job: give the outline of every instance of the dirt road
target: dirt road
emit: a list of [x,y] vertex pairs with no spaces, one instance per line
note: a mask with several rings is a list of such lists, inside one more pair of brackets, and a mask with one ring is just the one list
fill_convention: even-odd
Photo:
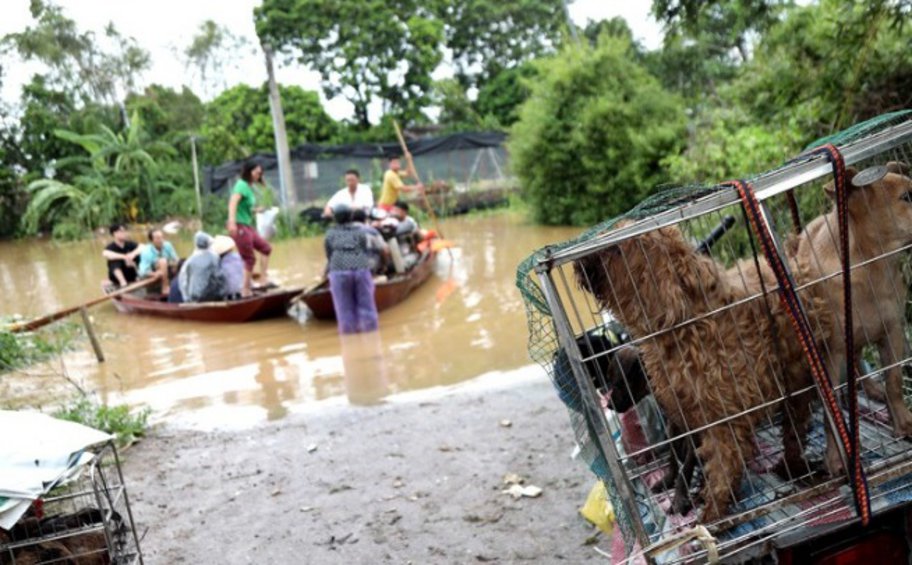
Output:
[[[147,563],[416,563],[576,563],[600,557],[586,543],[595,532],[577,513],[592,483],[591,475],[569,457],[573,444],[567,414],[541,372],[531,378],[528,373],[515,379],[501,375],[494,386],[484,380],[428,393],[411,393],[374,407],[355,407],[339,404],[289,416],[281,421],[240,432],[197,432],[160,428],[126,454],[125,474]],[[506,473],[516,473],[544,490],[540,497],[515,500],[501,491]]]

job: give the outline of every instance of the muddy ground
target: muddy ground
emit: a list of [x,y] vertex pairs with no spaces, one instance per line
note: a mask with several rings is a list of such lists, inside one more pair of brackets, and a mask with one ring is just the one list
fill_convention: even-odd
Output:
[[[599,558],[590,544],[595,531],[577,513],[594,480],[580,463],[569,458],[573,443],[567,415],[544,375],[507,386],[462,385],[429,394],[409,394],[378,406],[358,407],[336,404],[241,432],[204,432],[158,428],[126,454],[125,474],[146,563],[520,563],[575,563]],[[516,473],[544,490],[540,497],[515,500],[501,491],[506,473]],[[597,545],[607,547],[607,539],[600,537]]]

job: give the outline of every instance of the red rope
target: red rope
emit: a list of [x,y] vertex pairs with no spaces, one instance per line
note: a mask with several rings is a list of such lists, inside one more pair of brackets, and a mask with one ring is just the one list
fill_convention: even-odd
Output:
[[[830,143],[811,151],[810,154],[821,154],[827,157],[832,164],[836,198],[842,268],[844,303],[844,332],[849,415],[850,419],[849,428],[853,449],[849,457],[855,484],[865,481],[860,454],[860,443],[858,391],[853,328],[851,270],[848,225],[848,192],[845,163],[840,151]],[[866,517],[862,515],[862,524],[867,525]]]
[[740,180],[727,182],[722,185],[734,187],[738,192],[744,208],[763,251],[777,279],[780,299],[786,310],[810,366],[811,372],[820,392],[825,408],[830,413],[841,443],[850,459],[852,469],[855,503],[863,524],[867,525],[870,518],[870,503],[867,484],[860,462],[860,457],[856,457],[857,427],[854,431],[854,443],[845,422],[820,352],[817,346],[806,315],[802,307],[787,267],[777,251],[768,225],[761,211],[759,203],[750,184]]

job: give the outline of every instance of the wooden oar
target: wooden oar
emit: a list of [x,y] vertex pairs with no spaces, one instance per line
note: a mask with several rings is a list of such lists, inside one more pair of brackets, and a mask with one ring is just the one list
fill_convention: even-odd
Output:
[[32,331],[77,312],[84,308],[90,307],[106,301],[120,295],[128,293],[161,281],[157,276],[139,281],[124,287],[116,291],[73,307],[67,308],[39,318],[30,321],[13,324],[7,327],[6,331],[14,333],[26,331]]
[[[407,162],[407,167],[410,174],[417,183],[421,184],[412,156],[408,149],[401,130],[397,121],[393,119],[393,124],[401,147]],[[434,225],[436,231],[440,239],[444,241],[444,234],[440,228],[438,220],[433,208],[427,197],[426,189],[420,191],[422,198]],[[452,260],[452,253],[449,248],[453,246],[452,242],[447,242],[446,248]]]
[[289,305],[294,304],[302,300],[305,295],[315,290],[324,284],[328,279],[324,276],[322,276],[317,278],[313,284],[306,288],[300,293],[296,295],[289,301]]

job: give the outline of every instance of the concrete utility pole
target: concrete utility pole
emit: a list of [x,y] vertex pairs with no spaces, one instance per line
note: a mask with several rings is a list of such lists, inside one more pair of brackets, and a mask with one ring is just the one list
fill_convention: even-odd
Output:
[[191,135],[190,139],[191,145],[191,153],[195,191],[196,197],[198,215],[202,226],[203,216],[200,182],[198,166],[198,162],[196,144],[196,136]]
[[265,56],[268,79],[269,100],[273,122],[280,183],[280,197],[283,209],[287,212],[296,204],[296,195],[290,159],[290,155],[285,126],[285,120],[278,88],[275,78],[273,63],[273,52],[271,46],[264,44],[262,46]]

